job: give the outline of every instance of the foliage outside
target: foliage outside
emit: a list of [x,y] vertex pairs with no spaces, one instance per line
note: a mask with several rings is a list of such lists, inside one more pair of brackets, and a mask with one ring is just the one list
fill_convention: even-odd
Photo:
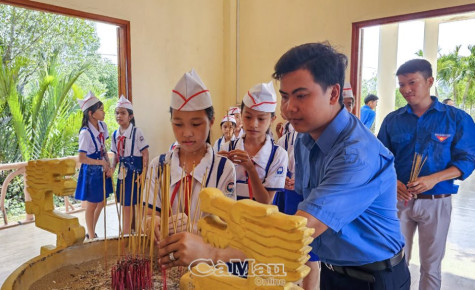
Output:
[[[82,114],[77,103],[77,98],[82,98],[89,90],[102,97],[106,113],[106,122],[109,126],[109,131],[116,127],[113,111],[117,97],[117,66],[101,58],[97,51],[100,45],[94,22],[76,18],[31,10],[0,4],[0,129],[2,133],[0,137],[0,163],[10,163],[45,158],[52,158],[76,155],[78,146],[78,134],[81,124]],[[15,180],[9,186],[6,198],[9,213],[15,213],[23,204],[15,201],[23,198],[23,183]],[[5,172],[0,175],[0,183],[6,178]]]

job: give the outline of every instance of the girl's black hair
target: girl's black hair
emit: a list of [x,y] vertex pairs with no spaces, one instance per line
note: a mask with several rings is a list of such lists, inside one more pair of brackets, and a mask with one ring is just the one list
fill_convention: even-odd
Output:
[[[204,109],[207,116],[210,121],[212,121],[214,118],[214,110],[213,106],[207,107],[209,108]],[[210,137],[210,132],[209,130],[208,135],[206,142],[209,144],[211,144]],[[171,118],[172,116],[173,108],[171,107],[169,108],[170,116]]]
[[[133,110],[129,109],[126,109],[129,115],[133,115]],[[130,123],[132,123],[135,127],[135,117],[132,117],[131,121],[130,119]]]
[[[244,106],[245,106],[243,101],[242,100],[241,107],[241,113],[245,112],[244,111]],[[267,131],[266,130],[266,134],[270,134],[271,132],[271,125],[269,125],[269,127]],[[272,119],[275,115],[275,112],[270,112],[271,116]]]
[[83,113],[83,117],[81,126],[80,130],[85,127],[88,127],[89,117],[89,112],[93,113],[92,114],[100,108],[103,104],[100,100],[99,102],[98,102],[87,109]]

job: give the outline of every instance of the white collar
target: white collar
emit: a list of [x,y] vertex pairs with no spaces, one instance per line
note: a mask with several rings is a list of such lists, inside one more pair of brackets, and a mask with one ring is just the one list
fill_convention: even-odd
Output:
[[[210,173],[210,169],[213,159],[214,151],[210,145],[206,143],[207,150],[204,156],[201,160],[199,164],[194,168],[194,172],[189,173],[193,175],[193,178],[200,182],[207,182],[203,178],[206,172],[206,179]],[[179,153],[180,145],[178,145],[174,148],[171,160],[171,185],[175,184],[183,178],[182,174],[184,174],[184,169],[180,167]]]
[[[257,153],[252,159],[254,162],[256,164],[263,168],[266,168],[272,149],[273,143],[269,135],[270,134],[266,134],[266,139],[264,144]],[[246,135],[245,134],[240,138],[239,138],[235,148],[238,148],[244,150],[244,139]]]
[[120,133],[120,125],[118,130],[119,136],[125,136],[130,139],[131,139],[132,136],[131,136],[133,128],[134,127],[132,123],[129,123],[129,125],[127,129],[123,132],[123,134]]
[[98,124],[99,132],[89,120],[88,122],[88,126],[91,131],[96,138],[100,133],[104,133],[104,130],[101,124],[99,123],[102,121],[98,121]]

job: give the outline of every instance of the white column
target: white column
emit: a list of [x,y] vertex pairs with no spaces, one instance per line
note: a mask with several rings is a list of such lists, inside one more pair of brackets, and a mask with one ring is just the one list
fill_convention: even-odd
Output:
[[[397,68],[398,31],[399,26],[397,24],[388,24],[380,26],[379,48],[378,63],[377,86],[377,95],[379,98],[378,105],[376,109],[375,132],[377,135],[382,122],[387,115],[395,109],[395,98],[396,82],[395,75]],[[365,95],[361,97],[364,99]]]
[[[424,58],[428,60],[432,64],[433,76],[436,80],[437,72],[437,64],[438,50],[438,46],[439,26],[440,20],[432,18],[434,19],[426,19],[424,29],[424,37],[423,52]],[[435,95],[435,82],[431,89],[431,95]]]

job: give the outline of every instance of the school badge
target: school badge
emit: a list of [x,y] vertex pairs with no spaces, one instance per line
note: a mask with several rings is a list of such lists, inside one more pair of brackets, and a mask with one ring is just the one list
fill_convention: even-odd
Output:
[[229,182],[226,187],[226,191],[230,193],[232,193],[234,190],[234,182]]
[[436,133],[434,134],[438,141],[439,140],[441,142],[443,142],[449,138],[450,136],[451,138],[451,134],[440,134]]

